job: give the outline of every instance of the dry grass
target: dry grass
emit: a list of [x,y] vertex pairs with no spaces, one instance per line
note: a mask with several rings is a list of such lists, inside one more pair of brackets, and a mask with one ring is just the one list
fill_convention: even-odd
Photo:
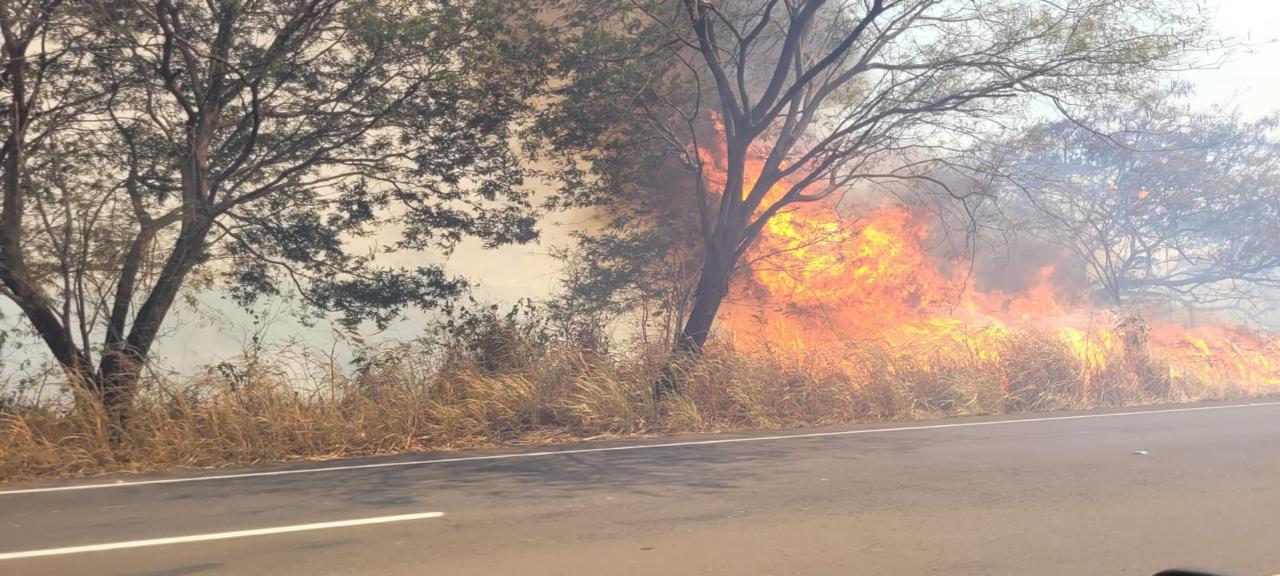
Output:
[[124,470],[222,466],[274,461],[414,452],[484,445],[514,444],[643,434],[811,426],[874,420],[1067,409],[1243,396],[1244,387],[1173,378],[1160,362],[1108,357],[1102,367],[1079,360],[1065,343],[1046,335],[1022,334],[1007,341],[989,358],[941,356],[924,351],[853,345],[833,351],[769,351],[743,355],[718,345],[700,362],[678,367],[683,393],[655,406],[649,391],[664,356],[653,351],[588,355],[574,345],[528,347],[525,358],[504,370],[465,354],[430,354],[407,344],[370,359],[359,373],[350,376],[311,356],[258,354],[225,363],[186,383],[148,381],[119,444],[111,445],[102,411],[76,408],[70,398],[33,405],[16,402],[0,405],[0,479],[84,475]]

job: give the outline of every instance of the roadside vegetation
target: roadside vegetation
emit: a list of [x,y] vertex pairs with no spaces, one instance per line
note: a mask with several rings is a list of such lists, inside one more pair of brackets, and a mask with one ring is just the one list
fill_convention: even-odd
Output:
[[[1179,72],[1218,65],[1238,43],[1217,33],[1204,0],[787,0],[452,0],[156,0],[19,0],[0,2],[0,456],[0,480],[710,431],[777,428],[1239,397],[1280,389],[1280,339],[1263,329],[1280,287],[1280,115],[1253,119],[1231,109],[1193,110]],[[173,312],[218,297],[253,313],[282,308],[308,326],[328,320],[357,348],[355,358],[317,351],[314,335],[293,346],[259,338],[237,359],[214,358],[196,376],[171,377],[160,343],[184,337]],[[571,236],[535,248],[558,256],[557,289],[511,311],[463,304],[487,278],[459,278],[453,262],[504,246],[529,245],[568,213]],[[388,341],[377,334],[394,325],[418,341]],[[441,320],[437,326],[406,325],[411,313]]]
[[295,347],[260,349],[206,369],[186,383],[146,377],[128,424],[115,439],[107,412],[84,390],[35,403],[11,397],[0,404],[0,480],[188,467],[234,466],[265,462],[408,453],[482,446],[505,446],[680,433],[804,427],[960,415],[996,414],[1245,397],[1268,391],[1245,383],[1173,376],[1158,357],[1136,363],[1117,351],[1083,358],[1056,336],[1031,332],[1011,334],[989,355],[933,355],[925,351],[849,342],[824,351],[768,350],[745,353],[726,341],[713,341],[704,360],[679,366],[682,391],[655,405],[651,385],[666,366],[665,348],[652,346],[611,347],[597,334],[552,335],[525,319],[492,315],[442,337],[370,349],[351,375],[324,354]]

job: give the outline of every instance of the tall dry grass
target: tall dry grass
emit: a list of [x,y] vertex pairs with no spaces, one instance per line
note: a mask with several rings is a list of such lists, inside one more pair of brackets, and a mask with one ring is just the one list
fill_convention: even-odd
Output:
[[1082,360],[1065,343],[1049,335],[1027,333],[1006,339],[995,354],[976,357],[853,343],[822,351],[770,350],[742,353],[723,345],[713,346],[702,361],[677,365],[682,392],[655,406],[650,389],[666,357],[658,350],[605,351],[573,339],[537,339],[510,329],[506,338],[500,330],[440,351],[405,343],[367,355],[353,374],[340,370],[324,357],[261,351],[215,366],[186,383],[149,378],[117,443],[112,443],[105,415],[82,396],[78,405],[70,394],[35,404],[12,399],[0,405],[0,479],[97,474],[110,471],[239,465],[262,462],[415,452],[487,445],[504,445],[648,434],[813,426],[865,421],[1050,410],[1243,396],[1247,389],[1229,382],[1204,382],[1171,377],[1158,360],[1111,358]]

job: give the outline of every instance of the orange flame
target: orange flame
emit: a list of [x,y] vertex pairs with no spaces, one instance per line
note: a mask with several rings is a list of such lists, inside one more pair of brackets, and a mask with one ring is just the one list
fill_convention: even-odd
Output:
[[[930,233],[927,219],[900,205],[886,203],[856,219],[842,214],[831,204],[815,203],[795,206],[772,217],[749,254],[749,274],[741,274],[721,316],[721,327],[736,339],[759,339],[796,349],[820,348],[838,340],[872,341],[988,360],[995,359],[1016,330],[1056,335],[1091,374],[1106,370],[1108,361],[1126,354],[1126,336],[1137,333],[1143,340],[1140,352],[1168,362],[1170,372],[1212,383],[1228,382],[1251,387],[1280,386],[1280,340],[1235,325],[1217,324],[1189,328],[1170,322],[1134,330],[1122,326],[1125,316],[1092,307],[1084,296],[1055,283],[1055,266],[1037,269],[1019,293],[977,289],[963,260],[938,258],[927,249]],[[703,152],[709,185],[722,186],[726,177],[714,152]],[[748,167],[747,188],[753,185],[761,163]],[[770,191],[770,200],[781,197],[783,184]]]

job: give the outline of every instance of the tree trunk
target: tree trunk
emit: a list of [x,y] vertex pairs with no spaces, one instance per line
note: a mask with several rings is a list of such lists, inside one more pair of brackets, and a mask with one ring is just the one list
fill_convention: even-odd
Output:
[[122,430],[127,421],[134,394],[136,390],[144,357],[136,351],[122,347],[111,350],[104,350],[97,377],[94,383],[96,396],[114,429]]
[[732,263],[723,264],[720,259],[709,255],[705,260],[694,295],[694,304],[674,345],[672,354],[658,379],[654,384],[654,393],[655,401],[660,401],[665,396],[679,389],[679,380],[676,375],[674,363],[686,358],[700,356],[703,352],[721,304],[728,293],[733,267]]
[[699,354],[703,351],[723,299],[727,296],[730,278],[729,272],[721,267],[709,267],[702,272],[694,297],[694,303],[680,335],[675,344],[674,350],[675,354]]
[[170,254],[156,283],[139,309],[127,338],[122,342],[117,342],[104,350],[99,366],[96,392],[103,403],[103,407],[116,429],[124,429],[138,385],[141,371],[159,330],[188,274],[203,256],[206,238],[213,222],[210,217],[201,217],[193,221],[185,222],[173,250]]

